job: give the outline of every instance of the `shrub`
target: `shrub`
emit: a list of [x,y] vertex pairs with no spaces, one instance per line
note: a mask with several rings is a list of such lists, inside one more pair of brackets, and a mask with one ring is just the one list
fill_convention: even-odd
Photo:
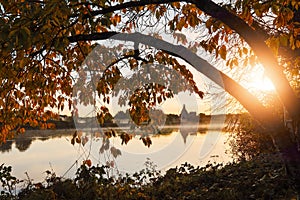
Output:
[[262,154],[275,152],[275,147],[274,147],[272,139],[269,134],[265,132],[257,126],[251,117],[246,114],[242,114],[239,118],[234,127],[226,131],[230,132],[230,136],[228,140],[230,147],[229,151],[233,156],[239,160],[249,160],[257,156]]

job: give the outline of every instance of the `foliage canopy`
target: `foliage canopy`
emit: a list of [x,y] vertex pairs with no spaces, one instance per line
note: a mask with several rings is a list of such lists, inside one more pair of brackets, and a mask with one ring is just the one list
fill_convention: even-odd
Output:
[[[121,37],[138,32],[142,32],[150,36],[159,43],[162,39],[166,41],[173,40],[183,48],[187,48],[196,53],[202,48],[218,60],[223,60],[231,68],[254,65],[260,61],[264,66],[267,73],[273,81],[282,103],[294,119],[299,117],[299,100],[295,97],[299,90],[299,71],[300,25],[299,2],[294,0],[260,1],[237,0],[232,2],[217,4],[210,0],[200,1],[189,0],[183,1],[164,0],[138,1],[125,1],[121,0],[109,1],[41,1],[22,0],[18,1],[3,1],[0,5],[0,42],[1,46],[0,55],[0,80],[1,86],[0,97],[0,140],[2,141],[18,132],[24,132],[23,124],[45,128],[51,126],[45,122],[56,115],[51,112],[56,109],[63,110],[66,104],[70,108],[78,103],[93,104],[95,99],[88,97],[92,90],[96,85],[98,94],[107,103],[111,102],[107,94],[113,93],[117,96],[119,91],[115,91],[115,85],[122,76],[120,69],[124,68],[135,70],[146,64],[162,64],[178,72],[187,82],[191,87],[187,88],[186,84],[179,84],[177,92],[181,90],[192,90],[202,98],[203,94],[198,88],[194,80],[193,75],[179,60],[183,55],[170,52],[163,49],[157,49],[150,45],[135,43],[130,51],[125,51],[122,45],[109,49],[104,44],[106,50],[98,52],[102,59],[100,62],[89,63],[89,70],[102,71],[99,75],[95,77],[96,83],[89,79],[89,73],[81,69],[83,62],[96,45],[95,41],[105,40],[117,35]],[[171,91],[166,78],[166,85],[148,84],[136,91],[134,95],[130,97],[130,111],[134,121],[138,124],[148,121],[147,112],[149,108],[166,99],[173,97],[175,91]],[[220,72],[222,76],[225,89],[236,98],[253,114],[261,121],[270,119],[268,110],[244,89],[226,75]],[[105,116],[106,108],[100,108],[99,120]],[[74,85],[85,85],[80,91],[73,90]],[[196,33],[197,37],[190,39],[188,33]],[[77,72],[80,78],[76,79],[73,74]],[[76,115],[76,105],[73,114]],[[124,103],[121,98],[119,104]]]
[[[130,114],[137,125],[149,121],[148,110],[152,107],[168,98],[172,98],[178,92],[184,90],[192,91],[202,97],[203,93],[196,84],[193,75],[181,60],[185,61],[220,85],[235,98],[268,130],[279,149],[295,167],[300,163],[299,152],[296,147],[300,133],[296,131],[293,139],[282,129],[284,125],[280,117],[274,111],[267,108],[254,96],[232,79],[198,56],[203,49],[216,61],[224,61],[228,68],[241,70],[246,66],[262,63],[267,74],[274,83],[278,97],[299,130],[300,108],[299,94],[300,36],[300,3],[296,0],[253,1],[239,0],[217,3],[210,0],[187,0],[183,1],[167,0],[142,0],[138,1],[108,0],[91,0],[87,1],[65,0],[40,1],[36,0],[8,0],[0,2],[0,141],[4,141],[17,133],[24,132],[24,124],[49,128],[47,120],[57,116],[53,110],[63,110],[65,105],[70,109],[74,106],[73,116],[77,115],[76,104],[94,104],[95,100],[91,94],[96,87],[97,93],[105,103],[110,103],[109,93],[118,96],[121,90],[126,90],[126,85],[122,85],[116,90],[116,85],[123,76],[121,70],[138,71],[145,65],[151,66],[160,64],[166,66],[166,70],[159,73],[166,75],[169,70],[178,72],[176,89],[171,90],[172,81],[165,76],[165,84],[155,84],[149,83],[120,98],[119,104],[124,104],[123,99],[129,98]],[[129,50],[121,45],[109,47],[99,41],[109,39],[134,42]],[[99,49],[98,54],[102,59],[82,64],[98,44]],[[106,106],[98,109],[98,116],[100,123],[108,112]],[[217,72],[222,78],[221,84],[214,76]],[[90,73],[95,71],[99,73],[90,80]],[[176,52],[169,51],[176,48]],[[172,40],[177,45],[171,44]],[[84,70],[87,65],[89,70]],[[180,82],[184,79],[185,83]]]

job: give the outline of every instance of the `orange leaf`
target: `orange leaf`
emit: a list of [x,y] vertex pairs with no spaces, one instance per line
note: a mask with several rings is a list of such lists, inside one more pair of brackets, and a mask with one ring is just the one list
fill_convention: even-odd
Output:
[[76,30],[76,34],[80,34],[80,30]]
[[84,164],[85,164],[89,167],[91,167],[92,163],[90,159],[86,159],[88,160],[84,160],[83,163]]
[[225,44],[224,46],[223,44],[219,50],[219,55],[220,55],[222,59],[226,60],[226,56],[227,52]]
[[24,133],[25,132],[25,128],[21,128],[19,131],[20,133]]

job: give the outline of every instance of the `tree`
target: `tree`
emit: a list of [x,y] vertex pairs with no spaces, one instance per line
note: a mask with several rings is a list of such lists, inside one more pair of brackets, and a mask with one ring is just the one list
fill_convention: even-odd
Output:
[[[92,105],[95,99],[86,97],[96,83],[92,81],[85,90],[77,91],[72,90],[72,84],[83,84],[89,80],[87,74],[79,69],[83,61],[96,45],[93,41],[110,39],[135,41],[135,48],[112,61],[112,52],[101,52],[103,58],[103,63],[92,63],[93,69],[105,72],[96,78],[98,92],[105,102],[109,103],[108,93],[120,94],[114,88],[121,76],[118,64],[122,61],[132,70],[137,69],[139,65],[155,63],[164,64],[177,71],[192,87],[188,88],[184,83],[175,87],[179,90],[194,90],[201,98],[203,93],[198,89],[191,73],[178,59],[183,59],[221,86],[240,102],[271,136],[293,174],[297,174],[297,167],[300,163],[298,147],[300,109],[299,92],[299,77],[300,21],[299,2],[293,0],[259,1],[238,0],[217,4],[210,0],[197,1],[193,0],[179,1],[168,0],[114,1],[47,1],[21,0],[14,2],[6,1],[1,3],[0,34],[1,38],[0,87],[0,124],[0,140],[4,141],[7,137],[11,137],[16,132],[24,132],[23,125],[28,123],[33,126],[47,127],[46,120],[55,116],[48,108],[63,109],[65,102],[72,106],[72,96],[78,95],[79,102]],[[190,50],[196,51],[202,47],[218,59],[225,60],[229,67],[240,67],[239,63],[247,65],[261,62],[275,86],[278,96],[294,122],[293,140],[280,117],[267,108],[243,87]],[[161,100],[172,97],[174,93],[168,86],[149,83],[131,96],[131,115],[141,120],[136,123],[147,121],[147,110]],[[189,41],[183,33],[188,30],[197,31],[205,31],[205,35],[194,41]],[[165,35],[172,37],[181,45],[173,45],[162,39]],[[146,28],[157,31],[155,34],[145,34],[133,33]],[[80,80],[72,80],[72,74],[75,70],[80,73]],[[221,80],[213,75],[220,74]],[[143,102],[134,100],[143,98]],[[103,107],[102,112],[107,111]],[[121,47],[117,50],[122,51]]]

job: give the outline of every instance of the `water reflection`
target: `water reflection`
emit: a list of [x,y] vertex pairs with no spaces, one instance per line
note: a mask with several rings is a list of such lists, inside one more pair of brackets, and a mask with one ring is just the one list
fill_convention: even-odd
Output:
[[27,150],[29,148],[32,143],[33,139],[31,138],[17,138],[15,141],[15,145],[17,149],[21,152],[23,152]]
[[[227,162],[231,160],[231,156],[224,153],[227,147],[224,143],[227,137],[226,134],[222,134],[218,131],[213,129],[205,132],[201,129],[189,126],[183,126],[179,127],[173,126],[165,126],[158,134],[151,136],[152,144],[149,148],[143,144],[138,134],[133,136],[127,145],[121,145],[122,141],[120,137],[112,137],[108,139],[105,131],[91,130],[84,130],[77,133],[74,144],[72,146],[71,141],[74,137],[75,130],[37,131],[31,131],[22,136],[10,141],[0,146],[1,156],[1,163],[13,166],[13,172],[17,177],[25,179],[26,177],[24,173],[27,172],[32,179],[39,181],[43,181],[43,176],[45,171],[51,168],[60,176],[73,177],[77,168],[85,159],[90,159],[94,165],[99,164],[105,164],[110,166],[113,171],[123,173],[127,172],[131,173],[143,169],[145,161],[149,158],[157,165],[159,170],[163,170],[187,162],[196,165],[205,165],[208,161],[215,162]],[[210,135],[214,136],[210,139],[206,137]],[[205,157],[203,154],[203,148],[205,148]],[[117,130],[117,135],[122,132]]]
[[13,141],[11,140],[9,140],[5,143],[0,144],[0,151],[3,152],[10,152],[12,148]]
[[69,135],[75,131],[71,130],[54,130],[56,131],[50,130],[45,130],[41,131],[37,130],[30,130],[32,131],[27,131],[26,134],[17,136],[13,139],[11,140],[7,140],[7,142],[5,143],[1,143],[0,146],[0,152],[4,153],[5,152],[10,152],[12,149],[15,144],[15,148],[19,150],[20,152],[24,152],[30,148],[30,146],[34,140],[38,140],[45,141],[55,137],[69,136]]

